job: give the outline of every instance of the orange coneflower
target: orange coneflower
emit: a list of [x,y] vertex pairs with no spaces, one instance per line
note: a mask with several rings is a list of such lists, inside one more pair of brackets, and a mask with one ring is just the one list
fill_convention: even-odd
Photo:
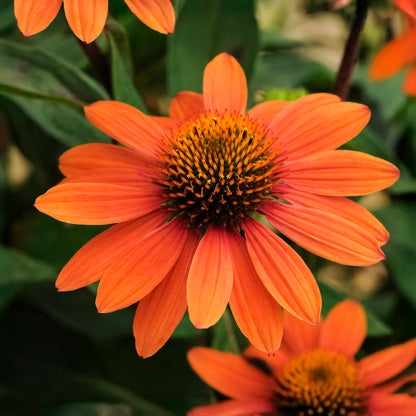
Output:
[[[370,68],[369,76],[371,80],[381,80],[390,77],[402,69],[411,64],[416,64],[416,0],[394,0],[395,4],[404,12],[409,16],[409,28],[402,34],[388,43],[376,56]],[[407,94],[416,96],[416,66],[414,66],[406,76],[403,85],[403,91]]]
[[284,318],[284,333],[282,346],[275,356],[268,356],[249,346],[243,357],[203,347],[192,348],[188,353],[188,359],[195,372],[209,385],[231,399],[218,404],[196,407],[187,416],[247,416],[251,415],[302,416],[412,416],[416,414],[416,399],[404,393],[393,394],[408,382],[416,380],[416,374],[390,380],[410,365],[416,359],[416,339],[378,352],[358,361],[354,359],[366,336],[366,317],[363,308],[355,301],[348,300],[340,303],[333,309],[319,327],[306,324],[285,313]]
[[[31,36],[44,30],[54,19],[58,13],[63,2],[66,17],[71,28],[75,35],[83,41],[90,43],[100,35],[104,27],[108,11],[108,0],[14,0],[14,8],[19,28],[25,36]],[[174,9],[170,0],[124,0],[133,13],[145,24],[156,31],[163,33],[172,33],[174,28],[175,20],[175,16]]]
[[188,307],[190,319],[197,328],[206,328],[217,322],[229,302],[234,316],[242,332],[262,351],[273,352],[279,347],[282,333],[281,306],[300,319],[315,323],[319,321],[321,302],[319,289],[310,271],[301,258],[287,243],[259,221],[259,216],[265,217],[284,235],[316,254],[344,264],[357,265],[374,264],[385,257],[379,247],[388,240],[388,232],[370,213],[343,195],[361,195],[382,189],[395,182],[399,174],[397,168],[386,161],[358,152],[334,149],[357,135],[369,120],[369,109],[363,105],[344,102],[334,95],[318,94],[303,97],[293,103],[274,101],[257,105],[246,114],[247,86],[243,70],[233,56],[223,53],[209,63],[204,72],[203,95],[191,92],[180,92],[172,101],[169,118],[147,116],[129,105],[112,101],[97,102],[85,108],[86,117],[95,126],[127,147],[105,144],[85,144],[67,151],[60,159],[60,169],[67,178],[37,199],[36,208],[61,221],[78,224],[118,224],[93,239],[76,254],[58,276],[57,287],[61,290],[73,290],[101,279],[96,301],[99,312],[108,312],[126,307],[140,300],[134,324],[137,348],[140,355],[150,356],[165,343]]

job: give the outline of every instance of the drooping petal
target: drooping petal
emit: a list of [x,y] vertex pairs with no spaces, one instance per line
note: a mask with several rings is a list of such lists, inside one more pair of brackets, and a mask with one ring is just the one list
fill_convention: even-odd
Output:
[[187,416],[251,416],[255,414],[267,414],[275,409],[271,400],[263,399],[247,399],[245,400],[232,400],[226,401],[216,404],[196,407],[187,412]]
[[274,383],[272,379],[256,368],[248,363],[240,356],[230,353],[226,353],[212,349],[203,347],[195,347],[188,351],[187,356],[189,362],[192,368],[198,375],[203,380],[214,389],[227,396],[236,399],[267,399],[273,396]]
[[44,194],[37,198],[34,205],[40,211],[54,218],[64,222],[89,225],[110,224],[134,219],[147,214],[159,208],[163,200],[160,195],[160,187],[150,182],[142,182],[135,186],[131,186],[102,183],[63,183],[51,188]]
[[79,250],[64,267],[60,273],[56,282],[56,287],[61,291],[68,291],[77,289],[88,285],[102,278],[106,270],[111,264],[115,260],[122,257],[136,242],[165,222],[165,215],[157,211],[138,219],[114,225],[105,231],[101,233],[88,242]]
[[133,326],[133,330],[135,338],[136,349],[139,355],[146,358],[156,353],[168,340],[185,313],[187,305],[186,294],[186,283],[191,263],[196,249],[198,245],[198,236],[193,232],[188,232],[188,235],[178,260],[171,270],[158,286],[139,302],[135,316]]
[[353,223],[365,230],[375,238],[380,245],[384,245],[389,240],[389,233],[377,218],[376,218],[366,209],[357,203],[345,197],[336,197],[313,194],[295,189],[289,186],[280,185],[274,188],[279,196],[292,204],[327,212],[335,215]]
[[353,223],[332,214],[310,208],[280,204],[272,202],[262,207],[263,212],[272,224],[282,233],[302,247],[317,255],[342,264],[355,265],[367,265],[374,264],[385,258],[375,238],[364,229]]
[[366,125],[370,118],[370,110],[364,105],[348,102],[341,102],[334,100],[331,95],[328,100],[327,94],[319,100],[320,95],[314,100],[302,98],[289,105],[275,117],[269,126],[277,138],[276,145],[288,160],[303,158],[322,151],[333,150],[355,137]]
[[126,3],[131,10],[141,21],[152,29],[164,34],[173,33],[175,24],[175,12],[171,2],[171,0],[125,0]]
[[204,71],[203,88],[204,108],[208,110],[223,112],[224,110],[235,111],[241,113],[245,112],[247,101],[247,84],[244,72],[237,60],[227,53],[221,53],[208,63]]
[[145,174],[152,174],[155,168],[147,162],[134,151],[118,146],[112,144],[94,143],[88,143],[71,148],[61,155],[59,159],[59,169],[65,176],[70,177],[78,176],[94,169],[101,168],[125,168],[136,169]]
[[138,219],[115,225],[95,237],[82,247],[71,259],[65,266],[60,273],[56,282],[56,287],[61,291],[65,291],[74,290],[87,285],[103,277],[106,270],[111,264],[115,260],[123,256],[125,252],[139,240],[159,226],[163,224],[165,216],[158,212],[154,212]]
[[201,94],[190,91],[183,91],[178,93],[173,99],[170,107],[169,116],[174,119],[181,120],[188,118],[203,112],[204,110],[204,102],[203,97]]
[[376,387],[372,388],[372,392],[376,394],[391,394],[398,391],[400,389],[407,384],[416,382],[416,374],[412,374],[407,376],[401,377],[397,379],[397,378],[391,382],[388,382]]
[[[282,343],[282,347],[289,352],[292,356],[299,355],[308,350],[315,350],[318,346],[320,327],[300,320],[298,319],[288,312],[284,312],[284,327],[283,325],[284,338]],[[279,351],[277,355],[280,355],[280,349]]]
[[367,321],[365,312],[361,305],[357,302],[352,300],[346,300],[337,304],[330,312],[324,321],[321,327],[319,345],[322,348],[341,353],[352,357],[357,353],[365,339],[367,332]]
[[279,237],[255,220],[245,219],[243,226],[246,238],[248,251],[255,270],[270,294],[286,309],[300,319],[314,323],[319,322],[321,307],[321,299],[319,289],[312,274],[299,255]]
[[416,96],[416,67],[410,70],[408,74],[407,74],[403,84],[403,91],[407,94],[414,96]]
[[163,130],[154,120],[137,109],[125,103],[113,101],[98,101],[84,108],[86,118],[96,127],[111,137],[128,147],[132,148],[142,157],[153,162],[157,161],[155,154],[159,147],[163,136]]
[[186,240],[187,232],[183,224],[177,220],[173,220],[157,229],[140,240],[127,251],[124,256],[113,262],[102,279],[98,288],[96,302],[98,312],[110,312],[127,307],[137,302],[152,291],[166,276],[175,264],[181,253]]
[[369,71],[369,77],[373,80],[377,80],[386,78],[392,75],[416,60],[416,27],[415,27],[392,40],[378,53],[373,61]]
[[233,268],[230,249],[229,238],[229,231],[222,228],[217,228],[209,227],[200,242],[192,263],[189,274],[187,286],[187,291],[188,307],[190,319],[196,328],[206,328],[216,323],[223,313],[226,307],[230,297],[233,283]]
[[416,413],[416,398],[405,394],[384,395],[380,394],[374,394],[370,396],[367,402],[369,411],[372,416],[414,416]]
[[396,5],[398,7],[405,12],[411,16],[415,19],[416,19],[416,3],[412,0],[393,0],[393,1]]
[[89,43],[96,39],[101,33],[105,24],[108,12],[108,0],[65,0],[64,3],[65,14],[69,25],[76,36],[84,42]]
[[335,196],[344,196],[363,195],[384,189],[392,185],[399,178],[400,172],[393,164],[379,158],[360,152],[344,150],[333,150],[335,151],[322,152],[303,159],[288,161],[285,165],[287,171],[285,175],[284,182],[292,187],[312,193]]
[[416,354],[416,341],[412,340],[402,344],[391,347],[375,353],[361,360],[358,364],[363,380],[364,385],[371,386],[381,383],[396,375],[405,369],[415,360]]
[[286,106],[291,103],[287,101],[274,100],[268,101],[258,104],[249,110],[247,113],[252,119],[255,119],[267,126],[269,125],[279,112],[283,110]]
[[54,19],[58,13],[62,4],[62,0],[14,0],[14,11],[18,26],[22,33],[26,36],[31,36],[44,30]]
[[260,280],[250,260],[244,239],[240,236],[236,234],[229,236],[230,250],[232,256],[233,266],[233,287],[230,299],[230,306],[237,324],[242,332],[256,348],[267,353],[274,353],[279,347],[281,342],[283,331],[283,320],[281,307],[266,289]]

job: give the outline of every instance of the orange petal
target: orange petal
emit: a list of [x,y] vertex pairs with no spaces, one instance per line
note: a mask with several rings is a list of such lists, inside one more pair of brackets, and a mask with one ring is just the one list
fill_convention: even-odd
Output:
[[245,112],[247,101],[247,84],[244,72],[237,60],[227,53],[221,53],[208,63],[204,71],[203,86],[203,90],[204,106],[207,110],[223,112],[224,110],[235,111],[241,113]]
[[378,53],[373,61],[369,71],[369,77],[373,80],[377,80],[386,78],[392,75],[416,60],[416,28],[413,28],[392,40]]
[[159,208],[163,200],[160,195],[160,189],[157,185],[150,183],[140,183],[136,186],[130,186],[102,183],[64,183],[51,188],[44,194],[37,198],[34,205],[40,211],[58,220],[69,223],[90,225],[109,224],[131,220],[147,214]]
[[135,169],[146,174],[151,174],[155,172],[155,169],[135,152],[125,148],[111,144],[93,143],[88,143],[71,148],[61,155],[59,159],[59,169],[65,176],[72,177],[78,176],[94,169],[101,168],[126,168]]
[[[259,364],[259,360],[264,365],[266,365],[266,369],[270,370],[270,374],[271,373],[278,375],[281,370],[285,367],[293,356],[293,355],[286,347],[285,338],[286,340],[286,329],[284,329],[284,334],[281,346],[276,354],[271,354],[265,353],[259,350],[251,345],[244,350],[243,355],[245,359],[256,364]],[[288,315],[293,316],[288,313],[284,313],[283,316]],[[303,322],[296,318],[293,318],[299,322]]]
[[251,109],[246,113],[253,119],[255,119],[267,126],[269,125],[279,112],[283,110],[286,106],[291,103],[287,101],[271,100],[273,101],[268,101],[258,104]]
[[187,235],[186,229],[178,220],[173,220],[152,232],[140,240],[112,264],[101,281],[97,293],[96,304],[99,312],[110,312],[127,307],[141,299],[152,291],[166,276],[171,270],[181,254]]
[[367,331],[367,321],[365,312],[361,305],[357,302],[352,300],[346,300],[337,304],[330,312],[321,326],[319,345],[322,348],[341,353],[352,357],[357,353],[365,339]]
[[414,361],[416,354],[416,341],[414,340],[388,348],[373,354],[361,360],[358,364],[363,380],[364,385],[369,387],[383,382],[396,375],[405,369]]
[[355,137],[367,124],[370,118],[370,110],[364,105],[348,102],[339,102],[334,99],[328,103],[327,96],[323,102],[318,98],[312,102],[300,99],[288,106],[275,117],[269,126],[277,138],[276,146],[280,147],[282,153],[290,160],[306,157],[321,151],[333,150]]
[[149,116],[151,120],[152,120],[157,123],[159,127],[163,132],[164,136],[170,136],[172,132],[173,129],[178,126],[178,121],[168,117],[160,116]]
[[368,408],[371,416],[414,416],[416,413],[416,398],[405,394],[384,395],[378,394],[374,394],[369,397],[367,402]]
[[282,185],[275,188],[275,190],[280,197],[288,201],[292,204],[327,212],[335,215],[353,223],[365,230],[375,238],[379,245],[383,245],[389,240],[389,233],[381,223],[367,210],[356,202],[344,197],[336,197],[312,194],[298,190],[288,186]]
[[127,104],[114,101],[98,101],[84,108],[85,114],[88,120],[96,127],[111,137],[123,144],[135,150],[141,157],[154,162],[158,160],[155,156],[161,142],[163,135],[163,130],[154,120],[137,109]]
[[101,33],[105,24],[108,12],[108,0],[65,0],[64,3],[65,15],[70,26],[75,35],[84,42],[89,43],[96,39]]
[[189,362],[192,368],[198,375],[203,380],[214,389],[227,396],[236,399],[265,399],[272,398],[274,393],[274,383],[271,377],[268,376],[253,366],[248,363],[241,357],[231,353],[226,353],[212,349],[203,347],[195,347],[188,351],[187,356]]
[[250,416],[260,414],[268,414],[274,410],[275,408],[271,400],[263,399],[249,399],[245,400],[232,400],[226,401],[216,404],[196,407],[187,412],[187,416]]
[[270,203],[262,208],[267,218],[281,233],[309,251],[317,255],[342,264],[363,266],[373,264],[385,258],[375,238],[364,229],[355,224],[327,212],[298,206],[293,206],[276,203]]
[[174,119],[181,120],[188,118],[203,112],[204,110],[204,103],[202,95],[191,91],[184,91],[178,93],[173,99],[170,107],[169,116]]
[[44,30],[54,19],[58,13],[62,4],[62,0],[14,0],[14,11],[18,26],[22,33],[26,36],[31,36]]
[[412,382],[416,382],[416,374],[410,374],[412,375],[405,376],[394,380],[394,381],[383,384],[380,386],[375,387],[371,390],[376,394],[391,394],[397,391],[407,384]]
[[242,332],[256,348],[267,353],[274,353],[279,347],[281,342],[283,330],[283,323],[281,307],[266,289],[260,280],[250,260],[244,239],[240,236],[236,234],[229,236],[230,250],[232,255],[233,267],[233,276],[234,280],[232,292],[230,299],[230,306],[237,324]]
[[403,91],[407,94],[409,95],[416,96],[416,67],[410,70],[405,79],[403,85]]
[[393,164],[379,158],[360,152],[344,150],[336,150],[319,153],[303,159],[291,161],[284,164],[287,169],[286,177],[283,179],[285,183],[294,187],[311,193],[315,193],[324,195],[341,196],[363,195],[384,189],[392,185],[399,178],[400,172]]
[[[290,351],[291,356],[299,355],[308,350],[312,350],[318,348],[318,344],[320,327],[300,320],[295,317],[286,311],[284,313],[284,324],[283,329],[284,335],[282,345],[286,351]],[[279,351],[277,355],[280,355],[280,349]]]
[[139,240],[164,223],[165,217],[161,212],[157,211],[138,219],[115,225],[93,238],[78,251],[65,266],[60,273],[56,282],[56,287],[61,291],[65,291],[74,290],[92,283],[102,278],[106,270],[111,264],[115,260],[121,257]]
[[131,10],[141,21],[152,29],[164,34],[173,33],[175,24],[175,12],[170,0],[125,0],[126,3]]
[[186,283],[191,263],[199,240],[197,235],[193,232],[189,232],[181,254],[175,265],[158,286],[139,302],[134,320],[133,329],[135,338],[136,348],[139,355],[146,358],[156,353],[168,340],[185,313],[187,305],[186,296]]
[[393,0],[393,1],[396,5],[398,7],[405,12],[411,16],[415,19],[416,19],[416,4],[414,0]]
[[191,266],[188,279],[187,288],[188,307],[190,319],[196,328],[206,328],[216,323],[223,313],[226,307],[230,297],[233,283],[233,269],[229,241],[229,231],[223,228],[215,228],[209,227],[200,242]]
[[244,222],[243,227],[245,233],[249,255],[256,271],[266,288],[275,299],[286,309],[300,319],[314,323],[319,321],[321,306],[321,299],[319,289],[312,274],[299,255],[287,244],[280,238],[255,220],[247,218]]

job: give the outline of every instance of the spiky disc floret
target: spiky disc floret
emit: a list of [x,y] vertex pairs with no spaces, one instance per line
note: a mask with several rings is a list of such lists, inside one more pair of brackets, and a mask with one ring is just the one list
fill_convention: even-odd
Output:
[[233,112],[220,113],[207,111],[196,117],[189,119],[179,126],[165,142],[165,148],[161,155],[163,166],[160,170],[163,176],[160,183],[165,189],[166,206],[174,216],[185,216],[193,228],[202,229],[209,225],[216,225],[236,229],[240,227],[241,220],[249,215],[257,213],[262,200],[270,196],[272,186],[278,183],[278,174],[280,163],[276,152],[270,148],[275,139],[266,131],[266,127],[248,116]]
[[289,416],[362,416],[366,415],[364,391],[360,384],[359,374],[354,364],[345,356],[332,351],[320,350],[313,350],[295,358],[289,362],[277,380],[277,386],[276,401],[281,415]]

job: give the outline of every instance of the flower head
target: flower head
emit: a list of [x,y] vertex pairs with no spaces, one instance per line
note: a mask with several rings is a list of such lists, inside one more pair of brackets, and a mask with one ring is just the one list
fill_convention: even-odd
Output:
[[[412,0],[394,0],[394,2],[402,11],[408,15],[410,24],[407,30],[402,34],[389,42],[376,56],[370,68],[369,76],[371,80],[381,80],[389,77],[408,66],[416,63],[416,3]],[[403,84],[403,91],[407,94],[416,96],[416,65],[407,74]]]
[[243,70],[235,59],[223,53],[207,64],[204,75],[203,95],[191,92],[180,92],[172,102],[169,118],[151,117],[128,105],[118,102],[98,102],[84,108],[88,121],[127,147],[104,144],[85,144],[67,151],[60,159],[60,169],[67,178],[36,200],[36,208],[61,221],[79,224],[116,224],[86,244],[63,269],[58,278],[57,287],[61,290],[73,290],[100,279],[96,301],[99,312],[110,312],[140,301],[133,326],[139,355],[150,356],[165,343],[188,307],[190,319],[197,328],[206,328],[216,323],[229,303],[239,327],[255,346],[266,352],[275,352],[280,345],[282,333],[281,305],[297,318],[315,323],[319,321],[321,306],[320,292],[313,276],[299,255],[281,238],[260,222],[258,218],[266,218],[283,234],[305,248],[323,257],[346,264],[363,265],[374,264],[385,257],[379,247],[388,240],[388,232],[370,213],[343,195],[360,195],[382,189],[392,184],[398,177],[398,169],[386,161],[358,152],[334,149],[354,137],[368,123],[369,111],[364,105],[340,102],[338,97],[327,94],[317,94],[304,97],[292,103],[280,101],[267,102],[256,106],[245,114],[247,87]]
[[[15,15],[20,29],[25,36],[31,36],[44,30],[54,19],[58,13],[63,3],[66,17],[71,28],[75,35],[83,41],[90,43],[100,35],[104,27],[106,21],[108,10],[108,0],[14,0],[14,5]],[[175,15],[173,7],[170,0],[124,0],[131,10],[144,24],[157,31],[163,33],[169,33],[173,32],[175,21]]]
[[232,399],[218,404],[198,407],[188,412],[189,416],[287,415],[296,416],[318,415],[335,416],[366,416],[411,415],[416,414],[416,399],[406,394],[393,394],[410,381],[416,380],[416,374],[390,380],[408,367],[416,359],[416,340],[382,350],[358,361],[354,357],[360,348],[366,336],[366,317],[363,309],[356,301],[346,300],[334,307],[320,326],[312,326],[284,313],[284,333],[282,346],[275,356],[269,356],[252,347],[247,348],[243,357],[202,347],[193,348],[188,353],[188,359],[195,372],[208,384]]

